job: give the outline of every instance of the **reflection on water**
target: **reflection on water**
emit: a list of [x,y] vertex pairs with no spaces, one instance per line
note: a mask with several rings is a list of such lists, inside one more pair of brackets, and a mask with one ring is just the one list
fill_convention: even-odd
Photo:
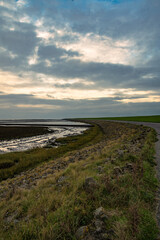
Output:
[[44,146],[53,144],[57,138],[59,138],[67,136],[75,135],[83,133],[87,128],[85,127],[49,127],[50,130],[55,131],[53,132],[48,134],[31,137],[24,138],[11,140],[7,141],[0,141],[0,154],[6,153],[10,152],[23,151],[34,148],[39,147],[44,147]]
[[67,125],[71,125],[73,126],[78,124],[79,125],[90,125],[85,123],[79,122],[75,122],[66,120],[50,119],[26,119],[22,120],[22,119],[20,120],[0,120],[0,124],[1,126],[8,125],[21,125],[19,126],[26,125],[35,125],[39,126],[44,125],[48,126],[65,125],[65,126]]

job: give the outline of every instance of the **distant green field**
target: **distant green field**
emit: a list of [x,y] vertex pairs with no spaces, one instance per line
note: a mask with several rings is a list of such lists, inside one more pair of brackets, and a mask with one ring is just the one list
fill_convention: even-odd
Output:
[[97,119],[112,120],[118,120],[127,121],[131,121],[146,122],[151,122],[160,123],[160,115],[155,115],[153,116],[141,116],[125,117],[109,117],[95,118],[93,119]]

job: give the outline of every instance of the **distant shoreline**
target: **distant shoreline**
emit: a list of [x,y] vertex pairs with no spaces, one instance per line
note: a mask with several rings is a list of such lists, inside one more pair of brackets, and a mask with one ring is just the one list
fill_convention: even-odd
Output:
[[4,123],[6,124],[0,124],[0,127],[7,127],[11,126],[15,127],[13,126],[28,127],[43,127],[41,128],[46,127],[92,127],[92,125],[88,124],[80,125],[82,124],[73,124],[75,125],[69,124],[40,124],[42,125],[38,124],[20,124],[16,123],[18,124]]

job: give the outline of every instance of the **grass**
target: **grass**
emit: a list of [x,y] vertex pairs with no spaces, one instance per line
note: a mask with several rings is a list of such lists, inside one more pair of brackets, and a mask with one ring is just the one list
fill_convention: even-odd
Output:
[[11,177],[24,171],[34,167],[43,162],[60,157],[66,153],[73,150],[79,149],[89,144],[94,143],[98,141],[102,138],[102,133],[97,125],[95,125],[95,126],[85,131],[83,135],[67,137],[67,138],[57,140],[58,143],[63,143],[63,145],[58,147],[59,148],[38,148],[31,150],[30,150],[23,152],[9,153],[1,155],[0,156],[0,181]]
[[[157,236],[158,231],[155,218],[155,196],[158,184],[155,174],[154,147],[154,143],[156,139],[156,134],[154,130],[142,127],[117,123],[107,123],[106,128],[114,131],[116,124],[118,124],[120,131],[117,138],[115,135],[108,134],[106,144],[100,152],[94,153],[87,158],[69,165],[65,170],[58,172],[53,176],[39,182],[38,186],[29,190],[21,189],[17,189],[13,194],[8,196],[0,202],[0,239],[21,240],[49,240],[53,239],[58,240],[76,240],[75,233],[80,226],[87,225],[89,230],[93,220],[93,213],[95,209],[101,206],[105,209],[108,217],[105,226],[108,231],[108,239],[117,240],[155,240]],[[97,187],[88,192],[84,187],[86,177],[93,177],[97,183]],[[96,137],[99,131],[102,140],[100,128],[95,128],[91,131],[98,131]],[[132,170],[126,169],[126,164],[132,165]],[[58,181],[63,175],[64,181],[59,184]],[[121,170],[119,175],[115,173],[115,169]],[[99,167],[103,168],[102,172],[99,172]],[[123,150],[123,155],[118,152]]]
[[95,119],[110,120],[116,120],[127,121],[131,121],[146,122],[151,122],[160,123],[160,115],[155,115],[151,116],[140,116],[124,117],[110,117],[94,118],[89,118],[91,119]]

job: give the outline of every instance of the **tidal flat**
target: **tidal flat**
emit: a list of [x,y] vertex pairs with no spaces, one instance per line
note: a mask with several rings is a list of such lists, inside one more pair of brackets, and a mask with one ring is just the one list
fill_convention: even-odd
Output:
[[[3,154],[11,152],[19,152],[29,150],[36,148],[40,148],[44,147],[48,148],[57,147],[56,140],[56,139],[64,137],[82,134],[87,128],[85,127],[76,127],[72,126],[72,127],[67,126],[65,127],[36,127],[38,126],[33,127],[29,126],[23,127],[18,126],[16,127],[0,127],[0,154]],[[6,136],[5,134],[6,131]],[[8,140],[3,140],[6,139]]]
[[46,134],[50,132],[47,127],[38,127],[26,126],[27,127],[22,126],[16,127],[18,126],[9,126],[11,127],[5,126],[0,126],[0,141],[7,140],[17,139],[27,137],[32,137],[34,136]]

